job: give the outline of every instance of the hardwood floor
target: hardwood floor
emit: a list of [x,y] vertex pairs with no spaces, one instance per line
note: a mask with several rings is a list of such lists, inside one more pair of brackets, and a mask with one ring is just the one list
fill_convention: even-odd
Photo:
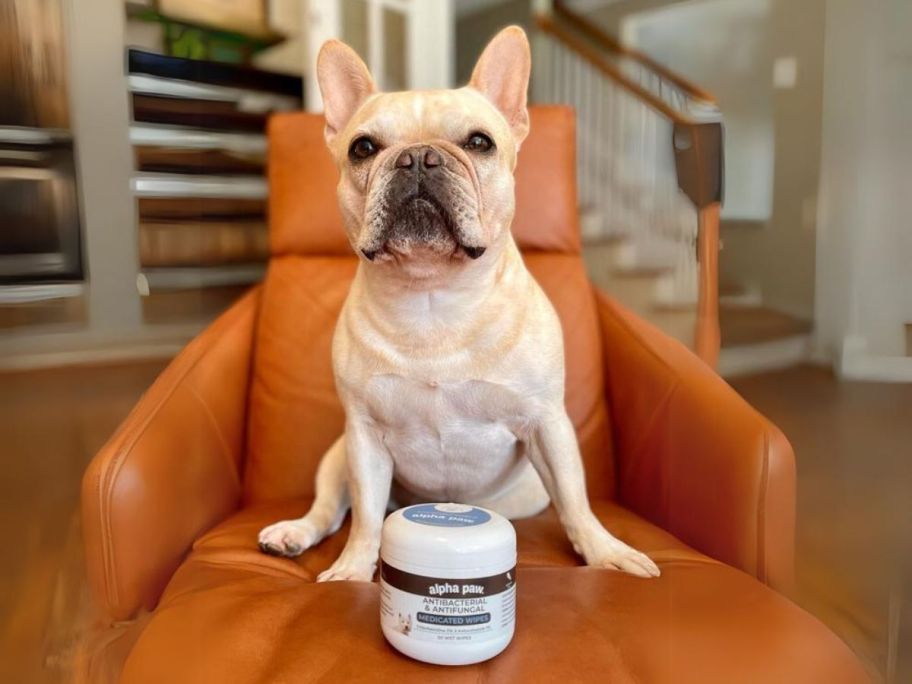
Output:
[[164,366],[164,361],[113,366],[83,367],[0,374],[0,533],[6,541],[0,554],[0,682],[39,683],[64,681],[69,652],[77,635],[73,632],[86,603],[77,512],[80,480],[84,467]]
[[[799,602],[824,620],[852,646],[880,678],[892,668],[894,682],[912,681],[912,607],[909,542],[912,525],[912,386],[838,382],[829,372],[808,367],[738,379],[735,388],[783,429],[796,448],[799,475],[798,542]],[[77,512],[80,478],[85,465],[165,364],[158,362],[0,374],[0,529],[6,541],[0,565],[0,682],[45,683],[65,681],[67,659],[86,600]]]
[[797,550],[798,602],[817,615],[849,643],[876,674],[894,682],[912,682],[912,441],[912,385],[847,382],[838,382],[829,371],[811,366],[737,379],[732,383],[737,391],[781,428],[795,447],[798,476],[798,503]]

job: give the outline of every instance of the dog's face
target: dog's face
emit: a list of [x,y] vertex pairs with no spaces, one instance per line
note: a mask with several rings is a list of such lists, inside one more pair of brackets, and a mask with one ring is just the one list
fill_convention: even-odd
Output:
[[318,59],[318,77],[325,105],[327,142],[340,170],[338,194],[344,222],[353,248],[371,268],[382,269],[414,279],[433,278],[477,260],[494,258],[512,221],[514,209],[513,172],[519,145],[528,131],[526,100],[530,63],[528,43],[522,30],[511,26],[494,38],[478,61],[469,86],[456,90],[378,93],[364,64],[350,48],[334,40],[324,45]]

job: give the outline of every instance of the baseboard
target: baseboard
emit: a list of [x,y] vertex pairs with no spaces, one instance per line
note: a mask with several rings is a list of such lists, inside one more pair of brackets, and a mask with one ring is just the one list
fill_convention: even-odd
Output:
[[114,334],[102,335],[85,332],[62,332],[27,335],[21,335],[3,340],[0,344],[0,371],[30,370],[78,365],[96,365],[129,361],[168,359],[174,357],[203,327],[199,325],[182,325],[178,326],[147,327],[130,334]]
[[172,358],[183,348],[183,344],[160,344],[128,346],[109,349],[89,349],[64,352],[52,352],[18,355],[0,359],[0,371],[32,370],[83,365],[103,365],[131,361],[147,361]]
[[841,378],[851,380],[881,382],[912,383],[912,357],[904,356],[882,356],[868,353],[865,340],[857,336],[849,336],[844,340],[837,371]]
[[717,372],[723,377],[728,378],[782,369],[805,363],[810,359],[811,339],[810,335],[798,335],[768,342],[730,347],[723,347],[720,353]]

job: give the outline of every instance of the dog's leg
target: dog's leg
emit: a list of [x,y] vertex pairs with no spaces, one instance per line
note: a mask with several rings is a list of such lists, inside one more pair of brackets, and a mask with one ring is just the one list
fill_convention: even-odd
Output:
[[581,457],[573,426],[569,418],[562,409],[542,419],[533,429],[528,445],[528,455],[539,474],[556,508],[562,524],[575,550],[592,566],[614,568],[642,577],[654,577],[660,574],[658,567],[645,555],[612,536],[595,517],[589,506]]
[[345,440],[344,435],[337,439],[321,460],[316,474],[315,499],[308,513],[303,518],[278,522],[263,529],[259,534],[259,547],[265,553],[290,557],[296,556],[338,530],[342,523],[349,506],[346,476],[346,461]]
[[352,580],[371,581],[375,570],[379,551],[381,531],[390,494],[393,468],[392,458],[382,442],[380,434],[372,427],[357,417],[350,417],[346,425],[346,435],[347,471],[352,510],[352,522],[349,537],[341,554],[331,567],[319,575],[317,581]]
[[484,499],[468,501],[468,503],[490,509],[511,520],[515,520],[534,516],[542,512],[550,502],[549,496],[537,471],[527,459],[523,459],[522,471],[516,480],[504,490]]

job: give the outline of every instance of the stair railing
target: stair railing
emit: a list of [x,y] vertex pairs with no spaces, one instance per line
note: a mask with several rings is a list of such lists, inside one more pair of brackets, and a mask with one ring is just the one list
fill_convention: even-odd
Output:
[[723,154],[721,114],[714,97],[640,52],[623,46],[585,18],[569,10],[563,2],[554,2],[552,13],[536,15],[537,31],[533,37],[533,100],[570,104],[577,110],[578,186],[584,241],[598,241],[622,238],[640,267],[649,268],[651,263],[674,264],[672,271],[659,282],[658,305],[696,307],[693,349],[705,361],[714,367],[719,353],[718,287],[719,212],[721,203]]

